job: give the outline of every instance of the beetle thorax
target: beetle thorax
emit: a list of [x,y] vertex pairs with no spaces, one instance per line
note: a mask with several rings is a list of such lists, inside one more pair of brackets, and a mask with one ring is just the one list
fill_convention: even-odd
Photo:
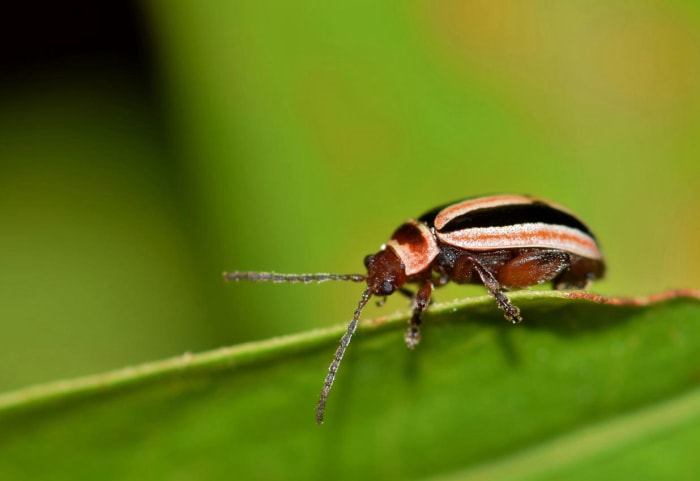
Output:
[[408,277],[430,269],[432,263],[439,253],[440,249],[434,234],[431,230],[425,223],[414,220],[409,220],[397,229],[390,240],[386,245],[388,249],[392,250],[405,266],[405,272]]

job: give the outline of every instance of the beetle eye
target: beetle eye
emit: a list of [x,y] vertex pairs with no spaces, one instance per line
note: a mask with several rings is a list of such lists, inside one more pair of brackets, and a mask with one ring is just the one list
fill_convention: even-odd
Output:
[[389,295],[393,293],[395,289],[393,283],[389,280],[385,280],[382,284],[382,291],[383,295]]
[[365,255],[364,262],[365,268],[369,269],[369,266],[375,256],[371,254],[366,256]]

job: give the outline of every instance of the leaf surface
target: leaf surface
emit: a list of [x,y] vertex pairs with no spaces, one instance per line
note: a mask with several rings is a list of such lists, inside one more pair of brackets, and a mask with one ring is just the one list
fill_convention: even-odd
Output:
[[700,436],[700,302],[691,296],[670,298],[645,305],[624,305],[605,299],[576,298],[577,293],[534,291],[510,295],[523,312],[524,323],[508,325],[487,296],[431,306],[425,319],[422,344],[411,353],[402,342],[406,312],[362,322],[342,364],[330,396],[324,426],[314,424],[315,403],[342,326],[161,361],[94,376],[33,387],[0,396],[0,478],[6,479],[249,479],[589,479],[593,476],[686,477],[700,467],[694,449]]

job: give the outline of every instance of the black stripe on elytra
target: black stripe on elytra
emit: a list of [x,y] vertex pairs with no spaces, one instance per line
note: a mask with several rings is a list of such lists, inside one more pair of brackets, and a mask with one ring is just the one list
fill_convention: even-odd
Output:
[[596,239],[590,230],[577,218],[565,212],[539,201],[533,203],[508,205],[479,209],[457,216],[445,225],[439,232],[444,233],[453,232],[468,228],[499,227],[528,223],[540,223],[565,226],[576,229]]
[[419,217],[418,221],[425,223],[428,227],[433,228],[434,226],[435,219],[440,212],[452,204],[447,204],[433,209]]
[[[425,223],[428,227],[433,228],[435,219],[440,212],[450,206],[479,198],[483,198],[492,197],[490,194],[485,196],[473,196],[462,199],[457,201],[442,205],[431,210],[425,213],[418,218],[419,221]],[[497,193],[492,196],[498,195]]]

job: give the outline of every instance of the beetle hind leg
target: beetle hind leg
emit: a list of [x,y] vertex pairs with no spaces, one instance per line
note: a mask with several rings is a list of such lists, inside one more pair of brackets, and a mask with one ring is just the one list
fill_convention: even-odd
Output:
[[584,289],[588,287],[593,280],[600,279],[605,274],[605,267],[602,261],[575,256],[572,260],[570,268],[563,271],[553,279],[553,287],[558,290],[567,289]]

